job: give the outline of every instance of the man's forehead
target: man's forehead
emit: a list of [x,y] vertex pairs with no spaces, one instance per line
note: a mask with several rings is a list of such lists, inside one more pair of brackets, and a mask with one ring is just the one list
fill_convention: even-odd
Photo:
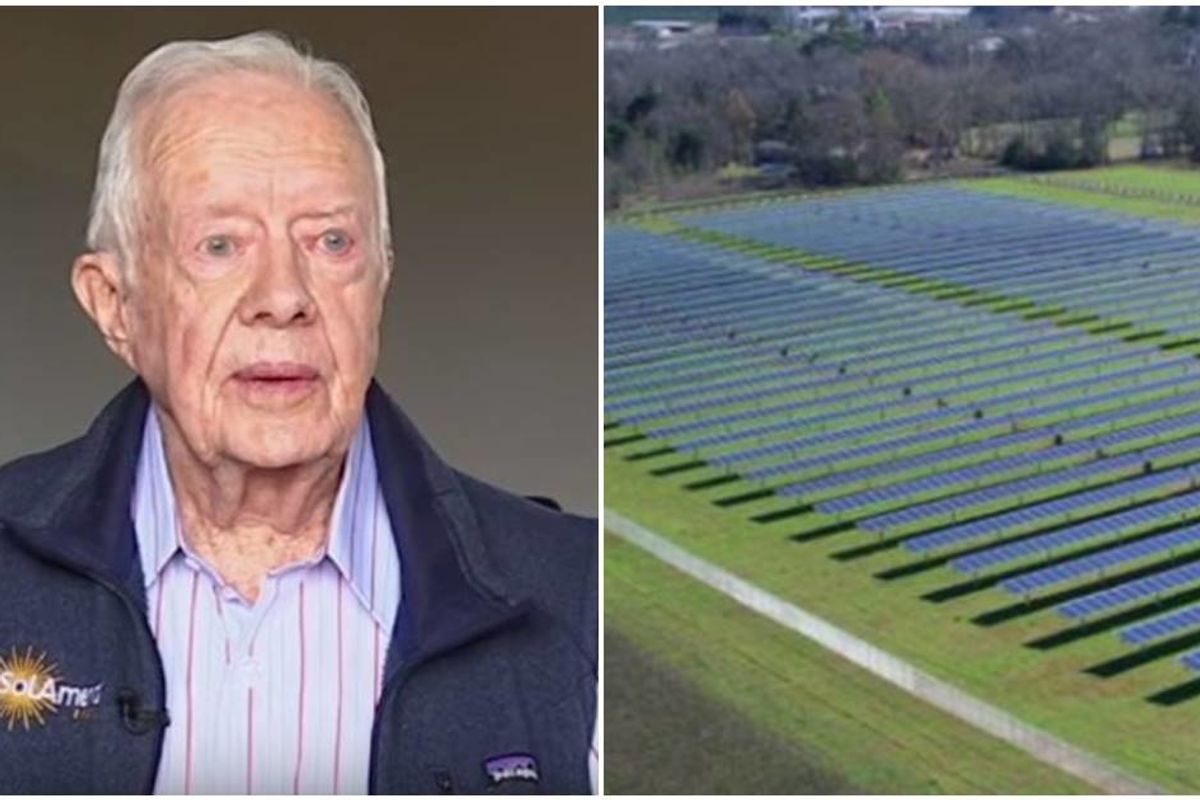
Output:
[[353,195],[370,190],[369,156],[360,134],[337,103],[327,96],[280,77],[239,73],[209,77],[178,89],[146,110],[141,129],[141,158],[148,177],[160,190],[179,189],[212,192],[217,202],[222,194],[235,194],[256,185],[270,184],[272,190],[287,187],[296,194],[310,189]]
[[144,110],[140,120],[139,134],[145,166],[154,168],[172,164],[175,156],[200,153],[211,159],[234,156],[240,147],[277,153],[281,158],[316,153],[350,167],[366,163],[366,145],[344,110],[329,96],[282,76],[241,72],[198,78],[171,91]]

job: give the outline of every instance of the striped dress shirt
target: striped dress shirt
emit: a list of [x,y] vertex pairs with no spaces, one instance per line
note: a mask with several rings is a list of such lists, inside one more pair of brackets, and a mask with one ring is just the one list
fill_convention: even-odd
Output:
[[182,536],[157,416],[153,405],[146,421],[131,508],[147,593],[149,620],[165,670],[169,720],[155,788],[157,793],[363,794],[367,792],[372,728],[390,634],[401,594],[399,560],[378,480],[366,416],[352,441],[334,508],[327,548],[311,560],[271,571],[255,604],[249,605],[188,547]]

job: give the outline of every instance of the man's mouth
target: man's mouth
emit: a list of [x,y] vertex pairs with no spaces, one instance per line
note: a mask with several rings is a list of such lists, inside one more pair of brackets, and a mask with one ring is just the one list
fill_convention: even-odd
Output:
[[259,362],[235,371],[233,376],[240,387],[256,400],[281,400],[294,399],[305,394],[315,386],[320,377],[318,370],[306,364],[291,362]]

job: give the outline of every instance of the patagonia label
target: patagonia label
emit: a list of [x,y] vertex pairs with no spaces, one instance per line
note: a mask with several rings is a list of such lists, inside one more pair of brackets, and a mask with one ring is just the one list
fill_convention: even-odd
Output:
[[483,763],[490,785],[494,786],[505,781],[518,780],[536,782],[540,779],[536,760],[532,755],[519,753],[489,758]]

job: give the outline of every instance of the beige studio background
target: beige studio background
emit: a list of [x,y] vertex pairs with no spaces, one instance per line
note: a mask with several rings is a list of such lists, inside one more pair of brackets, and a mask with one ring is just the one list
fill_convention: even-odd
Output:
[[593,9],[230,8],[1,9],[0,16],[0,284],[0,462],[76,437],[131,374],[108,352],[73,299],[68,283],[69,265],[82,245],[98,144],[121,77],[146,52],[168,39],[220,37],[262,28],[277,29],[310,44],[313,53],[349,65],[369,96],[388,168],[396,267],[385,316],[379,378],[452,465],[520,493],[555,496],[568,510],[595,515],[598,507],[597,10]]

